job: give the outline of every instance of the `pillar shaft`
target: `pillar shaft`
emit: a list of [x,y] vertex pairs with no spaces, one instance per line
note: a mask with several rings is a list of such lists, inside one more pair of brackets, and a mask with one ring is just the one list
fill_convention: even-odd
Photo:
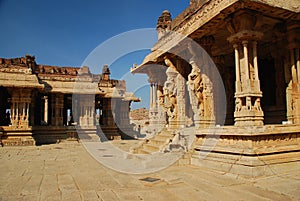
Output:
[[295,51],[296,57],[295,55],[297,70],[296,68],[297,72],[297,78],[299,83],[300,81],[300,49],[298,48],[296,48],[296,53]]
[[48,123],[48,97],[46,96],[44,96],[44,122]]
[[233,46],[235,51],[235,61],[236,77],[236,81],[240,81],[240,60],[239,55],[238,46],[237,44],[233,44],[235,45]]
[[257,52],[257,42],[255,41],[253,41],[253,60],[254,70],[255,76],[255,80],[259,80],[258,67]]
[[297,73],[296,68],[295,57],[295,53],[294,49],[291,49],[290,52],[291,68],[292,78],[293,83],[297,83]]
[[52,125],[59,126],[63,126],[63,109],[64,103],[63,94],[52,94],[52,99],[51,104],[52,112],[51,121]]
[[154,102],[153,100],[154,106],[155,107],[156,107],[157,101],[157,83],[154,83],[153,92]]
[[153,106],[153,85],[151,82],[150,87],[150,108],[154,107]]
[[245,78],[248,79],[249,79],[249,65],[248,50],[248,41],[243,41],[242,44],[243,44],[244,60],[244,64]]

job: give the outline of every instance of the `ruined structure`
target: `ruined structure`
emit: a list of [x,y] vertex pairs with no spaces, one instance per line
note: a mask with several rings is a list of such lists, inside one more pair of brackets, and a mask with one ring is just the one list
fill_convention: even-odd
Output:
[[[300,153],[300,14],[300,1],[266,0],[211,0],[207,1],[191,1],[188,8],[172,21],[169,11],[164,11],[157,23],[158,41],[140,66],[131,69],[131,73],[143,73],[148,75],[151,88],[150,123],[153,128],[165,128],[169,131],[174,130],[182,130],[186,127],[195,127],[195,137],[191,152],[190,163],[224,171],[246,175],[252,177],[262,175],[273,174],[279,169],[299,167]],[[222,85],[225,91],[224,98],[222,96]],[[218,74],[222,77],[220,85]],[[215,67],[219,73],[213,72]]]
[[30,145],[47,143],[51,143],[66,139],[76,139],[79,133],[86,140],[100,140],[96,133],[103,132],[108,139],[118,139],[128,137],[125,133],[131,129],[129,122],[129,115],[130,103],[133,101],[139,101],[133,94],[126,92],[126,81],[110,79],[110,71],[108,66],[104,66],[102,74],[92,74],[88,67],[77,68],[71,67],[61,67],[36,64],[34,56],[27,55],[25,57],[10,59],[0,58],[0,140],[3,145]]

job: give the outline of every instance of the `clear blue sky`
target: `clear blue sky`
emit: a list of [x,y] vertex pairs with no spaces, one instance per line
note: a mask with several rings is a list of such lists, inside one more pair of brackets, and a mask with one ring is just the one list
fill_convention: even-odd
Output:
[[[168,9],[171,13],[173,18],[183,11],[189,4],[189,0],[173,1],[175,0],[122,0],[107,1],[99,0],[60,0],[62,1],[54,0],[49,1],[35,0],[20,1],[18,0],[0,0],[0,57],[8,58],[21,57],[28,53],[36,56],[36,60],[38,64],[43,64],[63,66],[81,66],[92,51],[104,42],[119,34],[136,29],[151,28],[155,28],[157,21],[163,10]],[[134,52],[119,58],[113,62],[105,60],[105,57],[88,67],[100,69],[103,65],[107,63],[111,65],[111,69],[112,77],[118,79],[123,78],[133,63],[140,63],[149,50],[143,50]],[[137,90],[137,95],[144,96],[144,103],[135,107],[147,106],[147,96]],[[113,44],[111,48],[117,50],[119,45]],[[144,40],[148,40],[146,36]]]

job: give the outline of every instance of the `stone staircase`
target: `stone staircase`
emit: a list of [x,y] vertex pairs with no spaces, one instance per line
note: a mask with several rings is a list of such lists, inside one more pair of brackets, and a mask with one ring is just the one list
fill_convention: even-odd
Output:
[[175,135],[172,131],[168,131],[165,127],[163,130],[152,138],[143,142],[141,145],[133,150],[133,153],[140,154],[152,154],[152,153],[160,151],[164,149],[166,145],[168,145]]

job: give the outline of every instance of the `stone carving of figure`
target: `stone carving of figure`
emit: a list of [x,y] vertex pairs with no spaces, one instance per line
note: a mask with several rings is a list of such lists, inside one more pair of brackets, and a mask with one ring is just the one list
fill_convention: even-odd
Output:
[[254,107],[255,109],[259,111],[263,110],[261,108],[260,98],[258,98],[255,100]]
[[195,113],[201,115],[199,116],[203,116],[204,114],[203,94],[204,86],[203,80],[202,78],[200,69],[196,66],[192,64],[192,70],[190,74],[188,76],[188,83],[187,81],[190,97],[192,104],[192,108],[194,112]]
[[242,107],[242,102],[241,98],[236,98],[235,103],[235,111],[241,111]]
[[177,104],[176,97],[176,87],[174,81],[175,81],[172,77],[168,77],[167,81],[166,81],[163,90],[164,88],[164,94],[166,99],[165,102],[165,108],[167,109],[167,113],[170,118],[173,119],[176,117],[176,102]]
[[178,74],[178,73],[175,67],[169,59],[165,58],[165,63],[168,67],[168,70],[166,71],[167,77],[167,79],[165,83],[163,88],[165,99],[165,109],[167,110],[167,114],[170,119],[175,119],[177,116],[177,112],[176,108],[177,104],[176,93],[177,95],[177,89],[176,85],[175,80]]
[[163,106],[164,104],[164,96],[163,95],[159,97],[158,102],[160,106]]
[[252,110],[252,108],[251,97],[247,96],[249,97],[246,97],[246,106],[247,110]]

